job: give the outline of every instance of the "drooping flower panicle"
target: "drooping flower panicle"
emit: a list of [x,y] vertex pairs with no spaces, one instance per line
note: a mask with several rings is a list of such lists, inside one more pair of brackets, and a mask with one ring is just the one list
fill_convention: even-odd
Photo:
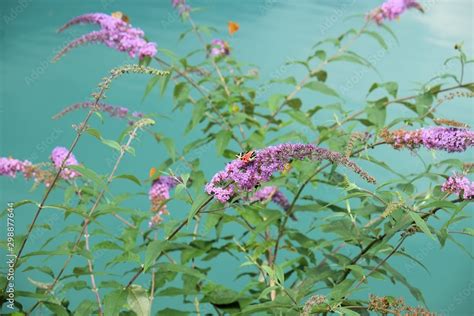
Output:
[[[24,161],[13,158],[0,157],[0,176],[6,176],[10,177],[15,178],[17,173],[23,173],[24,178],[28,180],[33,178],[36,184],[43,183],[46,187],[50,186],[55,176],[54,171],[51,170],[49,163],[32,164],[29,160],[24,160]],[[42,168],[46,165],[46,168]]]
[[439,126],[420,129],[412,131],[407,131],[402,129],[393,131],[384,130],[379,134],[387,143],[392,145],[396,149],[400,149],[406,147],[410,149],[415,149],[422,146],[428,149],[441,150],[449,152],[463,152],[468,148],[474,146],[474,132],[468,129],[452,127],[441,127]]
[[229,201],[232,197],[240,192],[250,192],[256,187],[262,183],[268,181],[275,172],[279,171],[283,171],[287,163],[293,160],[301,160],[308,159],[314,161],[328,160],[334,163],[342,164],[357,173],[367,181],[374,183],[375,179],[369,175],[356,164],[339,153],[318,147],[312,144],[279,144],[281,145],[271,146],[258,151],[254,160],[246,162],[238,158],[227,164],[224,170],[217,173],[206,186],[205,190],[209,194],[214,196],[223,203]]
[[0,175],[2,176],[6,176],[15,178],[17,173],[20,172],[25,172],[25,171],[28,167],[32,165],[28,160],[22,161],[17,159],[4,157],[0,157]]
[[[285,211],[289,211],[290,207],[290,204],[284,193],[279,190],[276,186],[266,186],[256,191],[249,199],[252,202],[261,202],[265,203],[271,201],[278,205]],[[293,220],[297,220],[293,213],[289,215]]]
[[[59,170],[61,166],[69,151],[67,148],[58,146],[54,148],[51,154],[51,160],[57,170]],[[68,168],[64,168],[61,172],[60,176],[64,179],[72,179],[76,177],[80,176],[80,173],[74,170]],[[65,162],[64,167],[70,166],[79,165],[79,164],[75,156],[71,153]]]
[[174,177],[168,176],[161,176],[156,180],[154,181],[149,191],[149,197],[151,204],[151,209],[155,214],[150,220],[149,227],[159,224],[162,220],[162,215],[170,214],[169,213],[166,205],[166,201],[170,198],[170,190],[176,186],[178,182]]
[[254,194],[250,199],[251,202],[257,201],[260,202],[272,201],[276,204],[282,207],[282,209],[286,211],[290,207],[290,203],[289,202],[283,193],[275,186],[265,186],[254,193]]
[[92,13],[79,16],[66,23],[58,32],[61,32],[73,25],[80,24],[96,24],[100,26],[100,30],[91,32],[82,36],[66,45],[54,58],[56,61],[70,50],[78,46],[88,43],[102,43],[109,47],[117,50],[121,52],[127,52],[132,59],[138,56],[140,60],[147,56],[152,57],[157,53],[156,43],[148,42],[144,39],[144,33],[141,29],[132,27],[131,25],[119,18],[102,13]]
[[209,52],[210,56],[215,57],[226,56],[230,54],[230,48],[228,44],[228,43],[223,40],[219,39],[213,39],[210,45]]
[[368,14],[367,18],[374,21],[378,24],[382,24],[386,20],[393,20],[399,18],[405,11],[409,9],[414,8],[422,12],[424,12],[423,8],[420,3],[414,0],[388,0],[379,7],[374,10]]
[[[97,103],[98,111],[108,113],[112,117],[116,117],[121,119],[125,119],[129,118],[129,123],[133,123],[135,121],[134,118],[143,118],[144,114],[140,112],[131,112],[128,108],[120,106],[116,106],[108,104],[102,103]],[[78,103],[71,105],[67,107],[57,114],[53,116],[53,119],[58,119],[73,111],[83,108],[84,109],[88,109],[92,108],[95,104],[95,102],[84,102],[82,103]]]
[[465,176],[458,174],[454,174],[456,175],[450,177],[446,180],[442,186],[442,191],[452,193],[457,195],[461,198],[465,200],[470,200],[474,199],[474,182],[472,182]]

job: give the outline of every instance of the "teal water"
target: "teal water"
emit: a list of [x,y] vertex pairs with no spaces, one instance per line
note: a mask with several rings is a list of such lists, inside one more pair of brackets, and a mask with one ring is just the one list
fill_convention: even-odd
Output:
[[[51,0],[43,1],[25,1],[1,0],[0,5],[0,70],[1,76],[0,133],[0,156],[12,156],[37,162],[47,160],[51,149],[57,145],[68,146],[74,137],[71,125],[82,119],[84,113],[74,113],[59,121],[51,121],[51,117],[67,105],[86,100],[102,77],[113,67],[131,62],[126,56],[99,45],[76,48],[56,64],[49,63],[54,53],[68,41],[86,31],[88,27],[77,27],[64,34],[55,34],[56,29],[72,17],[88,12],[103,12],[124,11],[131,17],[132,23],[144,29],[148,37],[162,47],[182,54],[193,48],[194,41],[179,42],[177,38],[187,27],[176,17],[168,1],[143,1],[105,0],[92,2]],[[269,1],[219,1],[204,0],[192,2],[193,6],[206,8],[194,16],[196,21],[216,27],[226,36],[226,24],[230,19],[239,22],[242,28],[231,41],[233,53],[241,60],[258,65],[262,79],[301,74],[298,68],[282,67],[284,61],[307,57],[314,43],[326,36],[334,36],[358,22],[343,20],[346,16],[367,11],[382,1],[310,1]],[[469,0],[445,1],[426,1],[427,12],[424,16],[411,12],[392,24],[401,44],[393,44],[388,53],[384,53],[368,39],[357,43],[355,49],[375,58],[380,74],[344,64],[329,68],[329,84],[341,90],[350,107],[358,108],[372,82],[393,80],[400,83],[400,95],[410,95],[419,84],[445,70],[443,60],[454,54],[453,44],[463,41],[468,53],[473,54],[473,2]],[[473,315],[474,281],[472,260],[451,243],[445,249],[423,236],[415,236],[405,246],[427,267],[430,273],[402,258],[394,258],[395,264],[411,283],[421,289],[431,310],[444,311],[450,315]],[[140,76],[132,76],[116,81],[108,95],[108,102],[147,112],[151,111],[173,116],[173,120],[161,119],[155,129],[174,138],[179,148],[197,135],[183,135],[189,112],[171,113],[172,102],[170,92],[161,98],[156,90],[142,103],[142,97],[147,78]],[[166,159],[165,149],[149,137],[142,137],[135,145],[137,157],[127,157],[121,166],[121,170],[146,178],[150,166],[157,165]],[[106,173],[110,168],[111,152],[89,137],[79,143],[76,154],[79,160],[94,169]],[[0,205],[24,199],[40,199],[43,190],[29,191],[31,184],[20,179],[0,178]],[[473,101],[460,100],[440,107],[440,116],[462,120],[474,125]],[[378,157],[382,157],[399,172],[408,172],[422,166],[421,162],[411,158],[407,152],[387,152],[382,148],[377,150]],[[409,303],[416,304],[408,290],[400,285],[373,281],[370,294],[403,296]],[[29,205],[16,211],[17,233],[24,232],[35,210]],[[64,224],[63,219],[46,210],[41,216],[40,222],[50,222],[56,232]],[[216,161],[212,152],[203,165],[207,178],[223,165],[223,161]],[[18,272],[16,288],[32,288],[26,277],[40,280],[45,276]],[[120,123],[109,119],[103,129],[106,138],[115,138],[121,127]],[[39,231],[25,249],[30,252],[49,238],[49,233]],[[217,269],[210,275],[215,281],[232,286],[235,281],[227,279],[228,272],[224,269]],[[221,257],[217,266],[237,270],[240,263],[229,257]],[[177,299],[161,298],[154,303],[160,309],[180,303]],[[473,241],[460,235],[457,240],[473,251]],[[48,260],[47,265],[57,268],[62,262],[61,257]],[[393,107],[391,116],[407,114],[401,107]],[[148,208],[147,199],[136,200],[136,207]],[[113,189],[125,191],[129,187],[118,183]],[[374,170],[376,177],[388,177],[382,170]],[[427,154],[426,159],[444,159],[446,155],[438,154],[435,158]],[[176,218],[185,215],[182,210],[171,215]],[[460,156],[472,162],[472,153]],[[60,193],[54,193],[51,200],[62,198]],[[81,292],[77,299],[90,295]]]

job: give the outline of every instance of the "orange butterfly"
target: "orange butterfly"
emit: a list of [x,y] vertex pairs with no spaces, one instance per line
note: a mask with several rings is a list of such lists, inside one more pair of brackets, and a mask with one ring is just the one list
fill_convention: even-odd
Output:
[[152,178],[154,178],[152,177],[156,174],[156,170],[157,171],[155,167],[151,167],[153,168],[150,168],[149,173],[149,177]]
[[122,12],[120,11],[116,11],[111,14],[112,17],[119,19],[128,24],[130,21],[129,17]]
[[236,158],[241,160],[245,162],[246,163],[248,163],[252,161],[256,158],[256,154],[255,150],[253,150],[246,152],[242,152],[236,155]]
[[231,36],[236,32],[238,31],[240,27],[238,23],[231,21],[229,21],[228,24],[228,31]]

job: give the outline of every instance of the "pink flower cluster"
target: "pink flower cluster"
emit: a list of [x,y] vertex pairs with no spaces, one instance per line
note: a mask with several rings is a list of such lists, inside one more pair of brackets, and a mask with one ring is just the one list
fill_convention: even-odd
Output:
[[379,134],[387,143],[398,149],[405,147],[411,149],[415,149],[422,146],[428,149],[441,150],[449,152],[463,152],[468,148],[474,146],[474,132],[466,128],[446,127],[430,127],[411,131],[407,131],[402,129],[393,131],[384,130]]
[[388,0],[379,7],[375,9],[368,15],[368,19],[375,21],[379,25],[383,23],[384,20],[392,20],[396,19],[408,9],[415,8],[422,12],[424,12],[423,8],[417,1],[413,0]]
[[102,13],[92,13],[79,16],[66,23],[58,32],[61,32],[73,25],[78,24],[98,24],[101,29],[97,31],[90,32],[71,42],[58,53],[53,60],[57,60],[73,48],[80,46],[87,43],[102,43],[109,47],[117,50],[121,52],[127,52],[132,59],[137,56],[141,59],[147,56],[152,58],[157,52],[156,43],[148,42],[144,39],[144,33],[141,29],[132,27],[131,25],[119,18]]
[[205,190],[208,194],[212,195],[224,204],[240,192],[250,192],[264,182],[269,181],[274,172],[283,171],[287,163],[293,160],[301,160],[308,159],[314,161],[328,160],[334,163],[341,164],[351,169],[367,181],[374,183],[375,179],[369,175],[356,164],[339,153],[318,147],[312,144],[279,144],[281,145],[271,146],[258,151],[255,158],[251,161],[236,159],[226,165],[225,169],[214,175],[210,182],[206,185]]
[[[67,148],[59,146],[54,148],[51,154],[51,160],[56,169],[59,170],[69,151]],[[77,171],[66,168],[64,168],[60,174],[61,178],[66,179],[72,179],[81,175]],[[64,166],[70,166],[79,165],[78,161],[72,153],[71,153],[65,162]]]
[[23,161],[16,159],[12,158],[0,157],[0,176],[16,177],[17,172],[25,172],[26,169],[32,165],[31,162],[27,161],[28,160]]
[[170,176],[162,176],[153,182],[153,183],[149,191],[149,198],[151,202],[151,210],[156,214],[150,219],[149,223],[149,227],[159,224],[163,220],[161,216],[164,215],[169,214],[166,205],[167,200],[170,198],[170,190],[176,186],[177,182],[175,178]]
[[215,39],[211,41],[210,49],[210,53],[209,51],[210,56],[215,57],[226,56],[230,54],[230,48],[227,43],[223,40],[219,39]]
[[442,186],[442,191],[457,194],[461,198],[465,200],[469,200],[474,199],[474,183],[472,182],[466,177],[462,175],[455,175],[450,177],[446,180]]

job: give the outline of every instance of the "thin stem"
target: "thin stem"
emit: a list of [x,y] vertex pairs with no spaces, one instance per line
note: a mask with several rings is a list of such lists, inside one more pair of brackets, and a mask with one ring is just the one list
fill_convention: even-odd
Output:
[[285,98],[285,100],[279,107],[270,117],[270,119],[266,124],[265,127],[268,127],[271,119],[275,118],[283,108],[286,102],[294,98],[303,87],[313,75],[324,69],[325,66],[332,60],[340,56],[346,52],[354,43],[361,35],[367,27],[370,21],[368,19],[361,28],[347,44],[336,51],[336,53],[329,57],[328,57],[323,61],[314,69],[307,74],[296,86],[294,90]]
[[[151,281],[150,298],[150,310],[152,310],[153,303],[155,291],[155,278],[156,270],[154,266],[152,269]],[[157,234],[158,233],[154,232],[154,240],[157,240]],[[156,261],[157,260],[154,260],[154,264]]]
[[[195,217],[195,223],[194,227],[192,240],[195,241],[198,233],[200,221],[200,217],[201,216],[197,215]],[[200,316],[200,304],[197,295],[195,295],[194,298],[194,304],[196,311],[197,315]],[[193,256],[191,265],[193,270],[194,268],[195,270],[195,259]]]
[[[349,265],[353,265],[357,263],[363,256],[377,244],[387,237],[387,234],[382,234],[369,243],[366,247],[362,249],[358,255],[352,259]],[[425,215],[421,216],[422,219],[426,219],[431,216],[436,214],[436,212],[443,208],[441,207],[437,207],[432,209],[427,213]],[[341,277],[335,284],[339,284],[346,279],[350,272],[350,269],[345,269],[342,276]],[[462,201],[462,199],[451,200],[452,203],[457,203]],[[410,224],[411,225],[416,224],[413,220]]]
[[[136,133],[139,127],[137,125],[130,134],[128,139],[125,145],[121,147],[119,155],[112,170],[109,175],[103,188],[100,192],[88,214],[88,217],[84,221],[81,231],[78,235],[75,242],[70,254],[68,256],[60,271],[53,281],[51,285],[51,289],[53,289],[66,269],[70,262],[73,256],[73,253],[76,251],[81,239],[88,226],[91,217],[94,212],[98,206],[103,196],[108,189],[109,184],[111,183],[119,165],[126,151],[129,147],[132,141],[136,137]],[[40,301],[38,301],[32,307],[29,312],[30,313],[39,305]]]
[[[362,110],[355,112],[347,117],[339,123],[335,123],[328,128],[331,130],[335,130],[343,125],[348,122],[354,119],[364,113],[365,113],[365,110]],[[413,99],[419,96],[421,94],[414,94],[416,95],[412,95],[387,101],[385,103],[383,106],[387,106],[391,104],[397,103]],[[469,86],[473,84],[474,84],[474,82],[473,82],[465,84],[461,84],[443,89],[437,92],[440,93],[449,91]],[[421,118],[425,117],[431,113],[432,113],[434,108],[433,108],[428,111],[428,112],[424,114]],[[319,139],[318,137],[317,143],[319,143]]]
[[[232,128],[230,124],[227,120],[220,112],[212,100],[209,95],[209,91],[206,90],[198,84],[188,75],[172,65],[157,57],[153,57],[157,62],[173,69],[180,75],[188,81],[199,93],[205,98],[215,114],[221,119],[224,124],[224,128],[229,131],[232,131]],[[239,139],[233,135],[233,138],[237,143],[242,150],[245,148]],[[176,84],[177,80],[173,79]]]
[[[279,246],[280,241],[283,236],[286,224],[293,213],[296,202],[299,198],[307,184],[309,184],[317,174],[332,164],[333,163],[328,163],[317,169],[307,178],[299,188],[292,201],[284,219],[282,223],[279,228],[274,248],[273,263],[275,263],[278,252]],[[386,142],[379,142],[352,152],[352,156],[353,156],[367,149],[372,149],[377,146],[384,144]]]
[[96,110],[97,105],[99,101],[102,97],[105,91],[106,87],[102,87],[98,93],[95,98],[94,105],[90,109],[84,120],[82,122],[77,130],[75,139],[74,139],[55,176],[51,184],[48,188],[41,202],[40,203],[31,223],[28,228],[26,235],[22,242],[17,255],[14,266],[16,267],[18,261],[21,257],[22,253],[31,233],[36,222],[45,204],[45,203],[56,184],[59,178],[61,173],[66,166],[66,162],[69,158],[77,144],[81,136],[86,129],[87,128],[87,124],[92,115]]
[[353,290],[357,289],[366,279],[380,268],[384,263],[388,261],[389,258],[395,254],[402,245],[405,240],[409,235],[405,233],[399,242],[385,258],[366,275],[357,283]]
[[[211,57],[211,63],[215,69],[225,91],[227,96],[230,97],[230,92],[220,69],[213,59]],[[190,15],[187,20],[189,20],[194,32],[197,36],[199,40],[205,48],[206,44],[204,40],[198,30],[196,25],[192,19]]]
[[[188,218],[185,218],[173,231],[173,232],[168,235],[165,239],[167,241],[171,240],[173,238],[180,232],[182,228],[187,225],[188,221]],[[127,284],[126,287],[127,288],[137,279],[144,270],[144,266],[142,265],[139,269]],[[196,212],[195,216],[199,215],[201,211],[205,207],[214,199],[211,195],[198,209]],[[160,252],[156,259],[157,261],[163,254],[163,252]]]
[[[98,314],[103,316],[103,312],[99,290],[96,285],[95,276],[94,276],[92,260],[91,259],[87,259],[88,264],[88,268],[90,275],[92,291],[94,294],[96,298],[98,306]],[[87,226],[84,233],[85,241],[85,246],[86,250],[90,253],[90,246],[89,239],[90,235],[89,234]]]

